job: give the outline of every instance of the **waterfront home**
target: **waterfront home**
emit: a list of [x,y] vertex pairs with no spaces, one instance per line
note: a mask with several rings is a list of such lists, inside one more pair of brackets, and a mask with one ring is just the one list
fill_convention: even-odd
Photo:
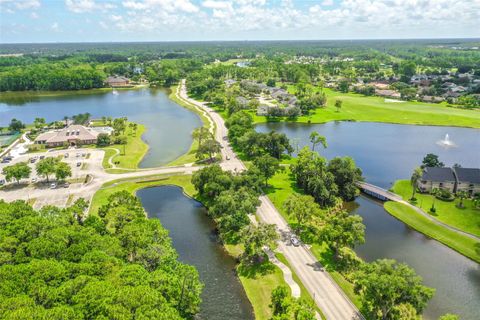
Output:
[[121,76],[109,76],[106,81],[105,81],[108,86],[113,87],[120,87],[129,86],[130,81],[128,78]]
[[45,145],[46,147],[75,146],[93,144],[97,143],[97,137],[100,133],[100,131],[80,125],[71,125],[67,127],[59,130],[52,130],[41,134],[34,140],[35,144]]
[[456,192],[461,191],[468,191],[469,195],[473,195],[476,193],[480,193],[480,169],[476,168],[453,168],[456,177],[457,183]]
[[453,193],[455,192],[456,184],[456,179],[453,171],[451,168],[443,167],[427,167],[423,169],[423,174],[418,186],[421,192],[430,192],[434,189],[445,189]]
[[461,168],[457,167],[453,168],[443,167],[427,167],[423,169],[423,174],[418,186],[421,192],[431,192],[432,190],[437,188],[442,189],[446,189],[452,193],[456,193],[459,191],[467,191],[470,196],[474,195],[476,193],[480,193],[480,169],[476,168]]

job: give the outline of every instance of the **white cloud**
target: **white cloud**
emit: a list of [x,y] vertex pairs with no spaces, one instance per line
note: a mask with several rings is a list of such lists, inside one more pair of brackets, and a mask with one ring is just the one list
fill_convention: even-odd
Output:
[[60,29],[59,30],[59,26],[58,22],[54,22],[51,26],[52,27],[50,27],[52,31],[59,31]]
[[111,15],[110,17],[112,21],[120,21],[122,18],[122,16],[118,15]]
[[94,10],[107,10],[112,9],[117,7],[113,3],[107,2],[102,1],[101,4],[99,1],[98,3],[94,0],[65,0],[65,4],[68,10],[73,12],[76,13],[80,13],[91,12]]
[[40,8],[39,7],[41,6],[40,1],[41,0],[0,0],[0,8],[2,11],[4,10],[10,13],[13,13],[14,11],[13,9],[23,10]]
[[125,8],[136,10],[164,10],[168,12],[174,12],[178,11],[182,12],[191,13],[198,12],[199,8],[189,0],[145,0],[141,1],[127,0],[122,3]]
[[333,0],[325,0],[322,2],[322,6],[332,6],[334,4]]
[[39,16],[36,12],[32,12],[30,15],[31,18],[34,19],[38,19],[39,17]]
[[220,1],[208,0],[202,2],[202,6],[206,8],[215,9],[226,9],[231,8],[232,4],[230,2],[224,1]]

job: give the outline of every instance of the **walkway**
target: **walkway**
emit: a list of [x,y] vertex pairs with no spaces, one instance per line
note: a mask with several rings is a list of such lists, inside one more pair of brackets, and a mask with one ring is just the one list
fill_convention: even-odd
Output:
[[[267,196],[260,196],[261,204],[257,210],[257,214],[263,222],[276,225],[278,231],[283,239],[279,242],[277,250],[284,255],[301,281],[314,299],[316,304],[322,311],[327,319],[343,320],[354,319],[363,319],[357,308],[353,304],[330,276],[323,268],[307,247],[303,246],[296,247],[290,244],[289,238],[292,232],[287,223],[278,211],[270,201]],[[185,80],[182,80],[181,87],[179,91],[180,99],[206,111],[215,123],[217,129],[214,137],[222,144],[222,156],[224,160],[227,155],[232,159],[227,161],[222,161],[221,165],[225,170],[240,171],[245,170],[245,166],[242,161],[238,159],[226,140],[222,139],[227,135],[228,131],[225,126],[223,118],[217,113],[211,110],[203,103],[194,100],[188,97],[185,84]]]
[[435,224],[450,230],[464,236],[471,238],[475,240],[480,241],[480,237],[471,233],[462,230],[447,224],[433,217],[418,207],[405,200],[399,195],[374,185],[365,182],[361,182],[357,184],[364,192],[374,197],[384,201],[392,201],[396,202],[401,203],[411,208]]

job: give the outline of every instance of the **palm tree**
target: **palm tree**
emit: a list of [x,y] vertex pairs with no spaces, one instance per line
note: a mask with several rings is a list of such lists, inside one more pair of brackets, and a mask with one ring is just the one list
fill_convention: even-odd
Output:
[[107,118],[104,116],[102,116],[102,121],[104,125],[107,123]]
[[320,135],[318,132],[314,131],[310,134],[310,141],[312,144],[312,151],[316,150],[315,149],[315,146],[320,143],[324,148],[327,148],[327,144],[326,139],[325,137]]
[[458,191],[456,195],[460,200],[459,204],[458,205],[459,208],[464,208],[464,201],[467,197],[468,199],[468,195],[467,191],[463,190],[459,191]]
[[69,117],[68,116],[64,116],[63,119],[65,122],[65,126],[69,125],[68,124]]
[[412,174],[410,181],[412,188],[412,196],[410,200],[415,200],[415,194],[417,189],[418,183],[420,180],[423,174],[423,172],[421,168],[419,167],[417,167]]

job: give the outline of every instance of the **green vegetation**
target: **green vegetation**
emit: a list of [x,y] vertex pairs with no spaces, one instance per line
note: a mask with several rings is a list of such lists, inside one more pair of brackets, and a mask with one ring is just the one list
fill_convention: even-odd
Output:
[[[202,287],[196,269],[179,261],[167,232],[156,219],[147,219],[139,200],[125,191],[110,195],[107,205],[103,205],[96,213],[86,216],[85,209],[89,206],[82,198],[66,209],[50,207],[37,211],[23,201],[8,203],[0,200],[0,277],[2,285],[0,289],[0,316],[6,319],[20,318],[33,319],[91,319],[95,318],[112,319],[118,318],[189,319],[198,312]],[[35,224],[36,233],[32,234],[31,228]]]
[[123,145],[116,142],[115,138],[112,139],[114,144],[106,147],[102,147],[101,149],[105,150],[105,155],[102,163],[104,168],[108,169],[112,167],[109,162],[109,158],[118,168],[127,169],[137,169],[140,162],[148,150],[148,146],[141,138],[146,129],[144,125],[138,124],[136,128],[127,125],[132,122],[127,122],[125,129],[125,134],[122,136],[126,137],[126,144]]
[[446,245],[480,264],[480,242],[466,236],[461,235],[442,226],[433,223],[428,219],[404,204],[395,202],[386,202],[384,205],[385,209],[392,215],[416,230]]
[[[463,200],[463,208],[458,208],[458,202],[461,200],[453,201],[443,201],[430,194],[416,193],[416,201],[414,205],[422,209],[423,211],[428,213],[434,204],[436,210],[435,213],[430,213],[432,217],[438,220],[461,230],[471,233],[480,237],[480,208],[475,208],[473,201],[474,200],[468,199]],[[412,193],[412,187],[407,180],[397,180],[392,188],[392,191],[402,196],[404,200],[409,201]]]
[[[431,104],[427,103],[410,101],[404,102],[389,102],[385,98],[379,97],[369,97],[354,93],[343,93],[326,88],[322,90],[326,93],[327,99],[327,104],[325,108],[320,108],[313,111],[308,115],[298,117],[293,120],[286,118],[270,118],[263,116],[254,116],[255,123],[259,123],[271,121],[293,121],[304,123],[323,123],[340,120],[351,121],[384,122],[389,123],[427,125],[459,126],[464,127],[480,128],[480,112],[473,110],[467,110],[456,108],[448,107],[444,104]],[[335,104],[335,100],[342,100],[342,105],[341,110],[337,111]]]

